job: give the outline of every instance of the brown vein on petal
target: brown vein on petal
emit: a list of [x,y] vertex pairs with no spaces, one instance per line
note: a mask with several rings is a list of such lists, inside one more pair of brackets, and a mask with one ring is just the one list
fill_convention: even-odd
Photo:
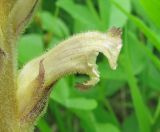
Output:
[[43,64],[43,58],[39,63],[39,74],[35,80],[33,80],[29,87],[30,88],[31,86],[33,90],[34,88],[34,92],[32,94],[31,98],[32,100],[30,101],[33,101],[28,104],[25,105],[27,106],[23,109],[24,110],[19,112],[23,112],[21,114],[21,120],[20,118],[21,122],[25,122],[26,118],[24,117],[29,113],[30,109],[32,109],[37,102],[37,101],[40,97],[41,93],[40,95],[40,92],[43,87],[44,82],[44,78],[45,72]]
[[[39,63],[39,74],[37,78],[36,78],[32,84],[34,83],[38,84],[37,85],[34,92],[33,93],[31,99],[32,97],[32,102],[30,102],[34,104],[28,104],[25,108],[24,113],[21,114],[20,120],[21,124],[24,124],[26,122],[34,122],[37,117],[42,113],[46,105],[49,95],[51,91],[52,86],[56,83],[56,81],[51,84],[50,86],[46,87],[44,87],[44,81],[45,71],[44,67],[43,62],[44,59],[42,59]],[[26,111],[25,111],[26,110],[29,106],[29,111]]]
[[[40,117],[40,113],[41,115],[45,109],[45,108],[47,105],[48,100],[49,96],[50,93],[52,89],[51,90],[52,86],[57,82],[53,82],[52,85],[51,85],[47,88],[45,88],[43,92],[43,96],[40,98],[39,99],[35,105],[28,114],[23,117],[24,121],[23,119],[23,123],[28,122],[34,122],[39,115]],[[21,122],[22,124],[22,121]]]

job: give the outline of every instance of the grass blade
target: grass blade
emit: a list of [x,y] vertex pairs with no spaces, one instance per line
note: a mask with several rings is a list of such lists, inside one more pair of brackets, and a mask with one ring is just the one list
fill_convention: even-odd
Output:
[[152,43],[159,52],[160,52],[160,40],[156,34],[156,33],[150,30],[145,24],[145,23],[135,16],[132,15],[127,12],[117,3],[113,0],[111,0],[116,7],[120,10],[134,23],[144,34]]

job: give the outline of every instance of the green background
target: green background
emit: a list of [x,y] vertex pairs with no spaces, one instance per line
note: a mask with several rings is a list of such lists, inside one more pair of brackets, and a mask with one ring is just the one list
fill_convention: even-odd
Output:
[[106,59],[100,54],[97,60],[98,67],[101,76],[100,81],[95,87],[85,91],[81,91],[75,88],[76,82],[81,82],[89,78],[87,76],[79,75],[73,75],[63,78],[57,82],[51,94],[46,114],[41,118],[36,127],[35,131],[46,132],[160,132],[160,29],[160,0],[43,0],[29,27],[19,40],[18,45],[18,53],[19,69],[30,60],[42,54],[70,36],[77,33],[96,30],[106,32],[110,28],[114,26],[123,28],[123,47],[118,62],[118,68],[114,71],[111,70]]

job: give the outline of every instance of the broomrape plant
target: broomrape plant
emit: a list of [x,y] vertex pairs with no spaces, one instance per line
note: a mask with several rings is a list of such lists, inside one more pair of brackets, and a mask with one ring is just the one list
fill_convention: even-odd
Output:
[[29,62],[18,72],[17,67],[16,41],[28,22],[29,22],[39,2],[38,0],[0,0],[0,132],[18,132],[22,131],[25,132],[34,131],[34,125],[44,110],[47,103],[47,99],[51,90],[51,87],[55,84],[57,80],[65,75],[76,73],[87,74],[90,78],[90,80],[82,84],[79,84],[76,86],[85,89],[96,84],[99,80],[99,74],[97,70],[96,62],[96,58],[99,52],[102,52],[108,59],[110,65],[112,69],[116,69],[116,62],[122,46],[121,41],[121,30],[118,28],[114,28],[110,29],[107,33],[96,32],[92,32],[82,33],[74,36],[62,42],[57,46],[38,58],[36,58]]

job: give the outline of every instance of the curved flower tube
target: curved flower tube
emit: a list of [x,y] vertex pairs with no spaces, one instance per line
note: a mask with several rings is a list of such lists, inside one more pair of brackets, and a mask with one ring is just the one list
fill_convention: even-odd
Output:
[[97,69],[96,60],[99,52],[104,54],[108,59],[110,65],[112,69],[116,69],[117,64],[117,60],[122,46],[121,37],[121,30],[118,28],[114,28],[110,29],[107,33],[96,32],[96,31],[78,34],[62,42],[58,45],[43,55],[39,57],[34,59],[26,64],[18,73],[17,69],[16,48],[16,41],[20,34],[24,29],[27,24],[29,23],[38,4],[40,0],[0,0],[0,131],[5,132],[28,132],[33,131],[34,125],[39,117],[44,111],[47,103],[47,99],[51,90],[51,87],[55,84],[57,80],[66,75],[75,74],[75,73],[86,74],[90,77],[90,80],[82,84],[77,84],[78,88],[85,89],[95,85],[99,80],[99,74]]
[[60,78],[66,75],[75,73],[86,74],[90,77],[90,80],[82,84],[78,84],[77,86],[84,89],[95,85],[99,80],[99,74],[97,70],[96,61],[97,56],[99,52],[103,53],[108,59],[110,65],[112,69],[116,69],[117,63],[117,59],[119,55],[122,46],[121,41],[121,30],[118,28],[112,28],[108,33],[90,32],[78,34],[64,41],[43,55],[33,60],[24,66],[19,74],[18,79],[17,85],[18,83],[18,94],[19,108],[21,120],[21,123],[30,122],[34,122],[37,117],[43,110],[46,100],[46,96],[49,92],[52,85]]

